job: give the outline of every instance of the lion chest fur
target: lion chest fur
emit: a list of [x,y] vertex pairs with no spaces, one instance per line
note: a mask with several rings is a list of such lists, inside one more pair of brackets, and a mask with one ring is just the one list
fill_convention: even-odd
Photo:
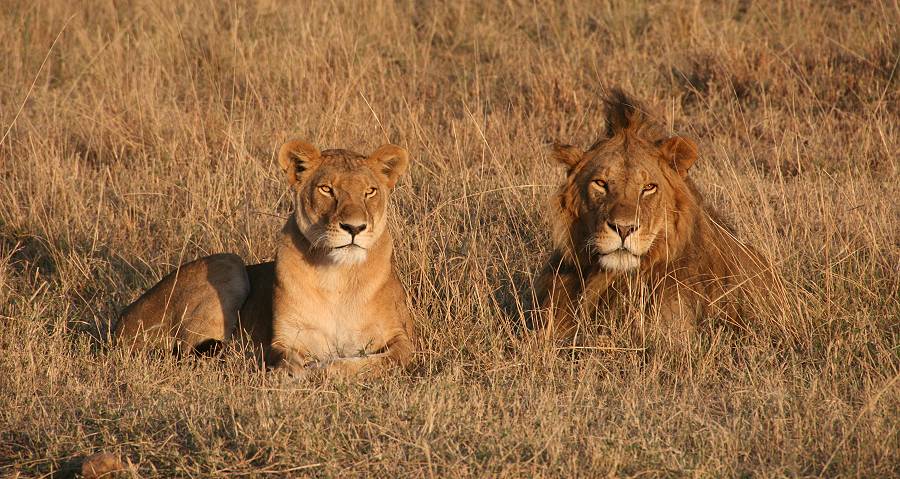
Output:
[[393,324],[403,315],[391,310],[392,303],[384,301],[389,295],[389,283],[395,279],[390,265],[390,242],[383,242],[368,252],[366,261],[358,264],[342,264],[323,259],[314,259],[309,256],[296,229],[288,227],[278,253],[273,303],[273,347],[282,351],[288,356],[313,361],[360,356],[380,351],[402,328],[402,324]]

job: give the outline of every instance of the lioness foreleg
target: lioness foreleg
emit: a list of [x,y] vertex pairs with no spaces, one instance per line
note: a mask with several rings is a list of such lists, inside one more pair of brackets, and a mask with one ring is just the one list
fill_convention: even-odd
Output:
[[405,332],[396,336],[391,340],[380,350],[376,353],[344,358],[336,358],[332,360],[325,367],[325,373],[331,376],[351,377],[359,375],[378,376],[395,367],[405,367],[412,358],[413,345]]
[[375,353],[363,353],[357,356],[341,357],[318,359],[298,351],[281,351],[281,360],[278,367],[286,369],[291,376],[301,380],[317,374],[322,374],[332,377],[378,376],[392,368],[406,366],[412,358],[413,345],[405,332],[396,336]]

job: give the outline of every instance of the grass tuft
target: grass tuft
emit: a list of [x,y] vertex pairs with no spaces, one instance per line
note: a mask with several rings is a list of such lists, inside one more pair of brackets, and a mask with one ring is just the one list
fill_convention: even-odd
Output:
[[[72,2],[42,0],[3,2],[0,23],[0,476],[21,477],[74,474],[85,457],[108,452],[136,476],[541,477],[618,475],[730,477],[835,476],[887,477],[900,475],[900,269],[900,165],[899,10],[892,2],[349,2]],[[136,359],[101,346],[115,313],[179,262],[226,250],[253,262],[269,259],[289,205],[274,159],[277,145],[294,136],[318,145],[369,151],[388,141],[411,151],[411,172],[394,194],[393,223],[397,267],[413,302],[422,353],[408,375],[365,384],[326,383],[296,388],[255,370],[233,350],[220,361],[178,362],[170,358]],[[610,337],[605,348],[578,352],[575,360],[530,345],[518,334],[534,277],[549,251],[549,198],[562,176],[541,147],[549,138],[587,147],[603,129],[599,92],[617,84],[659,106],[672,130],[699,140],[701,157],[692,173],[710,203],[781,268],[788,291],[776,301],[796,341],[785,344],[762,329],[746,335],[710,330],[684,363],[648,353],[625,330],[644,313],[638,307],[597,319]]]

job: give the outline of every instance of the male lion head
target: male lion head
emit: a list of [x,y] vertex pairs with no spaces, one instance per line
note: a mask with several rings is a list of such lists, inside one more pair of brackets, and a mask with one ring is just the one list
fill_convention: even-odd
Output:
[[338,263],[358,263],[365,260],[370,249],[374,247],[385,231],[389,195],[408,164],[408,155],[405,149],[387,143],[368,156],[346,150],[336,149],[320,151],[304,141],[291,141],[280,147],[279,162],[294,193],[296,222],[301,233],[310,244],[312,249],[326,253],[329,258]]
[[691,140],[679,136],[667,137],[650,121],[644,108],[620,91],[615,91],[607,100],[607,134],[586,151],[567,145],[554,144],[552,158],[568,167],[567,178],[556,196],[558,213],[554,237],[558,250],[612,272],[627,271],[654,264],[687,239],[688,230],[681,225],[693,208],[695,201],[687,175],[688,170],[697,158],[697,148]]

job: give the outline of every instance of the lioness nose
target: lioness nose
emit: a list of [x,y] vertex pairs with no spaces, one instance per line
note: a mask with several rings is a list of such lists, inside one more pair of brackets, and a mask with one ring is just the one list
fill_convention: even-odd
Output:
[[607,222],[608,225],[612,230],[616,231],[623,241],[632,233],[637,229],[637,225],[633,224],[625,224],[613,222]]
[[365,223],[354,225],[349,224],[345,223],[340,223],[340,228],[346,231],[352,235],[350,236],[355,236],[365,230],[367,226]]

